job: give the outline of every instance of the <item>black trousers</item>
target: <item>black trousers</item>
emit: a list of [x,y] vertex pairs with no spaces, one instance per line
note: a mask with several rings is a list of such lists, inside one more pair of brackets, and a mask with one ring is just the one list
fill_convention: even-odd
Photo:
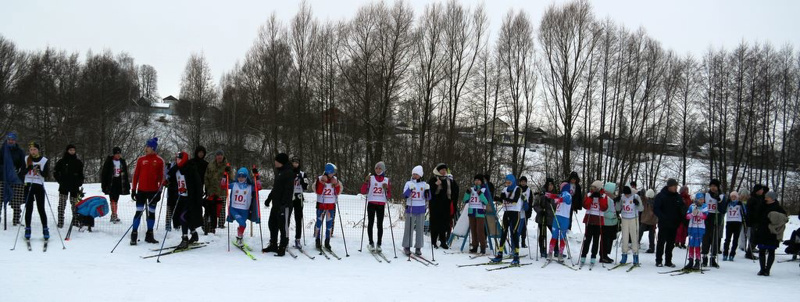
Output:
[[666,264],[672,264],[672,252],[674,248],[677,230],[677,226],[673,227],[665,227],[659,226],[658,239],[657,243],[656,256],[656,260],[657,264],[662,262],[662,258]]
[[33,204],[35,200],[37,210],[39,214],[42,225],[43,228],[47,228],[47,217],[45,209],[45,194],[43,185],[39,184],[29,184],[25,186],[25,193],[27,197],[25,204],[25,226],[30,228],[31,224],[33,209]]
[[373,239],[373,228],[376,216],[378,225],[377,230],[377,244],[379,247],[382,243],[383,231],[383,224],[385,212],[385,204],[381,205],[376,204],[372,203],[368,203],[367,207],[368,221],[368,234],[369,244],[374,244],[375,242]]
[[302,193],[295,193],[293,198],[292,205],[288,208],[287,225],[287,229],[290,224],[292,215],[294,212],[295,228],[295,239],[302,239],[303,223],[303,202],[304,202]]
[[279,237],[280,234],[280,243],[279,247],[285,248],[288,244],[288,236],[286,218],[287,213],[288,209],[278,206],[273,206],[271,210],[268,223],[270,233],[270,237],[269,244],[275,247],[278,243]]
[[612,226],[603,226],[602,235],[602,240],[603,244],[602,248],[601,255],[606,256],[608,259],[610,254],[613,249],[613,242],[615,241],[618,229],[617,224]]
[[742,222],[738,222],[732,221],[734,222],[727,222],[726,227],[726,236],[724,244],[723,255],[729,255],[733,257],[735,255],[738,245],[739,238],[742,226]]
[[519,216],[519,212],[515,211],[505,211],[503,215],[503,233],[500,242],[500,247],[504,246],[507,239],[510,235],[510,241],[512,252],[517,252],[519,245],[519,224],[520,220]]
[[430,221],[431,243],[435,246],[437,240],[442,244],[446,243],[449,235],[450,229],[450,217],[448,213],[431,213],[430,217]]
[[709,213],[705,221],[706,231],[703,238],[702,247],[702,254],[705,255],[711,254],[712,257],[716,257],[720,250],[720,245],[722,238],[722,228],[725,227],[717,222],[719,213]]
[[[649,243],[648,249],[655,249],[656,239],[656,226],[654,225],[649,225],[640,223],[639,234],[639,243],[637,244],[641,244],[641,242],[643,235],[645,231],[648,231],[648,235]],[[676,231],[677,233],[677,228]]]
[[586,225],[586,233],[584,237],[583,248],[581,252],[581,257],[585,258],[589,251],[590,245],[591,243],[591,258],[596,258],[600,244],[600,238],[602,231],[602,226],[596,225]]

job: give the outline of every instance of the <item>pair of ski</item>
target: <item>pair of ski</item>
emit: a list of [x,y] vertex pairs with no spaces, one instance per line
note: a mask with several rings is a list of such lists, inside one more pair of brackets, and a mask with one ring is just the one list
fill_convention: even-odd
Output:
[[496,266],[498,267],[490,268],[485,269],[488,271],[502,270],[514,267],[519,267],[533,264],[531,263],[513,264],[510,262],[494,262],[490,261],[490,262],[471,264],[458,265],[459,268],[465,267],[482,266]]
[[663,272],[659,272],[659,274],[668,274],[671,276],[676,276],[683,275],[691,273],[698,273],[705,274],[703,273],[710,270],[706,269],[690,269],[682,268],[684,269],[680,269],[669,271]]
[[[150,249],[156,252],[162,251],[159,253],[154,255],[142,256],[141,255],[141,259],[145,259],[152,258],[160,256],[164,256],[179,253],[190,250],[201,248],[208,246],[208,242],[199,242],[190,244],[188,248],[182,249],[178,249],[177,244],[176,246],[166,247],[162,249]],[[164,251],[168,249],[170,251]]]
[[377,261],[381,264],[384,260],[387,263],[391,263],[391,261],[381,252],[375,251],[373,250],[369,252],[371,253],[376,260]]
[[554,262],[563,266],[574,271],[575,271],[579,270],[573,266],[568,265],[564,262],[562,261],[552,260],[546,259],[544,265],[543,264],[541,268],[544,268],[549,265],[549,264]]
[[240,250],[245,254],[252,260],[257,260],[252,253],[252,248],[245,243],[243,241],[241,245],[237,244],[234,240],[232,244]]
[[409,257],[408,261],[411,261],[412,259],[426,266],[431,266],[429,265],[437,266],[440,264],[436,263],[435,263],[431,261],[420,255],[417,255],[413,253],[406,255]]
[[317,248],[317,251],[319,251],[319,255],[321,255],[325,257],[326,259],[331,260],[331,257],[329,256],[332,256],[338,260],[339,260],[343,259],[337,255],[329,248]]
[[[475,255],[468,257],[471,259],[475,259],[481,257],[488,256],[485,254],[477,254],[479,255]],[[513,258],[513,255],[506,255],[502,258],[505,260],[509,260]],[[523,258],[524,258],[528,256],[526,253],[525,255],[521,255],[518,257]]]
[[[293,247],[298,250],[304,255],[310,259],[313,260],[315,259],[315,257],[310,255],[306,250],[298,246]],[[294,256],[294,254],[290,252],[291,253],[289,254]],[[289,249],[286,250],[289,251]],[[296,258],[296,257],[297,256],[293,257]]]
[[[617,269],[622,267],[626,267],[631,264],[627,263],[620,263],[608,269],[609,271]],[[626,271],[626,272],[630,272],[634,269],[641,266],[642,265],[639,264],[635,265],[631,265]]]
[[[26,240],[27,249],[28,251],[32,251],[32,247],[31,244],[30,239],[26,239],[25,242]],[[44,240],[43,248],[43,252],[46,252],[47,250],[48,244],[48,240]]]

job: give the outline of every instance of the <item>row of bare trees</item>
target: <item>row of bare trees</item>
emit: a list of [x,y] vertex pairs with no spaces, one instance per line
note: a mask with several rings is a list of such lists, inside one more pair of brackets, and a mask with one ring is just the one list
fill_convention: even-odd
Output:
[[[188,149],[201,143],[212,149],[223,148],[232,162],[269,165],[274,154],[287,151],[301,157],[311,172],[319,172],[326,161],[335,163],[349,191],[355,190],[376,161],[384,160],[395,178],[407,178],[411,167],[422,163],[428,174],[438,162],[448,163],[457,180],[466,184],[474,173],[531,175],[538,184],[547,176],[562,179],[575,169],[587,180],[599,179],[624,183],[634,179],[648,187],[660,187],[668,176],[698,186],[718,177],[728,191],[763,183],[778,189],[788,201],[800,199],[800,178],[795,174],[800,155],[789,150],[798,145],[797,109],[800,104],[800,55],[789,45],[777,49],[768,43],[743,43],[732,49],[711,48],[704,54],[679,54],[665,47],[643,29],[629,29],[609,19],[597,19],[587,0],[549,6],[538,23],[523,11],[510,10],[501,21],[498,33],[492,33],[483,6],[470,7],[454,0],[428,4],[417,15],[405,1],[366,3],[350,19],[321,22],[307,3],[300,3],[298,13],[287,21],[270,15],[242,60],[216,81],[203,54],[191,54],[182,79],[180,99],[190,107],[171,127],[179,133],[174,145]],[[96,129],[129,129],[118,124],[147,128],[147,121],[132,123],[120,115],[124,101],[155,98],[155,70],[146,65],[137,66],[125,54],[88,55],[85,63],[79,63],[76,57],[50,49],[36,53],[14,52],[12,42],[0,42],[0,102],[12,110],[3,115],[3,129],[22,129],[43,140],[90,137],[98,150],[126,139],[124,134],[95,133]],[[91,119],[97,128],[59,128],[75,119],[95,114],[101,110],[107,118]],[[14,115],[49,117],[29,120],[37,124],[20,125]],[[540,128],[548,134],[539,145],[534,137]]]

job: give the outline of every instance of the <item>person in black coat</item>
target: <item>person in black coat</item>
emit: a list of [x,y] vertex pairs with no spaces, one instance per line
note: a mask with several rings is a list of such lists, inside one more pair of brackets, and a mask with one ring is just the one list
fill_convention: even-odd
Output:
[[21,206],[25,198],[23,181],[26,172],[25,155],[25,151],[18,146],[17,141],[17,133],[11,132],[7,134],[0,150],[0,187],[2,187],[2,200],[4,208],[10,202],[13,212],[13,226],[19,225],[21,216]]
[[202,146],[197,146],[194,152],[194,157],[190,161],[194,164],[197,169],[200,179],[201,185],[204,185],[205,177],[205,173],[209,163],[205,159],[206,153],[206,148]]
[[771,268],[775,259],[775,250],[780,244],[779,236],[770,229],[771,222],[770,213],[777,212],[786,215],[787,213],[779,204],[776,199],[778,195],[774,192],[769,192],[764,197],[764,203],[760,205],[755,217],[759,222],[755,236],[755,242],[758,246],[759,250],[759,258],[760,270],[758,275],[765,276],[769,276]]
[[[653,212],[658,218],[658,235],[656,253],[656,266],[659,267],[665,266],[670,267],[675,267],[672,261],[672,251],[674,247],[676,237],[677,229],[685,216],[682,210],[684,205],[681,197],[678,191],[678,182],[674,179],[669,179],[666,186],[655,196]],[[662,255],[664,259],[662,263]]]
[[59,195],[58,214],[57,227],[62,229],[64,220],[66,202],[69,198],[73,217],[72,224],[77,225],[75,204],[82,198],[82,187],[84,180],[84,163],[76,156],[76,147],[71,144],[67,146],[61,159],[56,162],[54,173],[54,177],[59,185]]
[[747,227],[749,230],[749,241],[746,247],[746,251],[745,258],[753,260],[759,259],[752,253],[756,247],[754,238],[762,219],[758,215],[760,208],[765,202],[765,196],[770,190],[768,187],[761,184],[755,184],[746,205],[746,216]]
[[[178,245],[178,249],[186,249],[190,243],[198,242],[199,238],[196,228],[202,226],[203,222],[202,209],[202,197],[203,191],[199,173],[196,165],[190,161],[188,153],[182,151],[176,156],[175,163],[167,173],[170,183],[176,182],[178,198],[172,218],[173,227],[177,228],[181,227],[182,237],[181,243]],[[191,231],[191,238],[188,236]]]
[[[580,183],[580,179],[576,171],[572,171],[569,176],[568,180],[566,182],[570,183],[572,190],[572,196],[585,196]],[[571,206],[570,217],[568,229],[571,230],[572,223],[573,219],[573,215],[579,213],[577,212],[583,209],[581,202],[573,202]]]
[[[262,252],[276,252],[278,256],[284,256],[289,241],[288,232],[286,228],[287,208],[292,203],[294,182],[296,175],[291,167],[289,156],[284,153],[280,153],[275,158],[275,178],[273,188],[264,204],[268,207],[272,204],[268,225],[270,232],[270,241],[268,247],[263,249]],[[280,243],[278,243],[278,236],[280,236]],[[258,173],[255,170],[254,174]]]
[[450,235],[453,218],[458,207],[459,188],[448,171],[448,167],[443,163],[436,166],[433,172],[434,175],[428,182],[432,196],[430,203],[430,221],[431,243],[433,247],[438,248],[440,245],[444,250],[449,248],[447,241]]
[[107,157],[101,169],[101,184],[102,192],[110,197],[111,215],[110,221],[115,224],[120,222],[118,215],[118,203],[120,195],[130,195],[130,182],[127,161],[121,156],[121,147],[114,147],[112,151],[112,155]]

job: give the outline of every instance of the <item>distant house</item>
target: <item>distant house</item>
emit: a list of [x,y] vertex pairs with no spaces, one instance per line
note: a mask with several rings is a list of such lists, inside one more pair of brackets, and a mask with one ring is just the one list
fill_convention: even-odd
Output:
[[171,95],[165,98],[164,98],[159,102],[150,103],[150,107],[153,113],[167,115],[175,115],[175,109],[178,99]]
[[528,129],[526,132],[526,138],[528,143],[532,143],[541,144],[548,137],[548,133],[541,128],[539,127],[535,127],[537,128]]

